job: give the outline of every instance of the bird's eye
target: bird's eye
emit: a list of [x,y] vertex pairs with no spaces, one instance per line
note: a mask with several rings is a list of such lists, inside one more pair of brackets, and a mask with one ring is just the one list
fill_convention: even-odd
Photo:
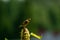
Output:
[[26,24],[29,22],[25,21],[25,25]]

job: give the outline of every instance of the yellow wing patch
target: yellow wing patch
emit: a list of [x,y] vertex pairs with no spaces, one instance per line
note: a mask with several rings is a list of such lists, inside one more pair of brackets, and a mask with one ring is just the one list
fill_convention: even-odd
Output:
[[36,38],[41,39],[41,36],[39,36],[33,33],[29,34],[33,36]]

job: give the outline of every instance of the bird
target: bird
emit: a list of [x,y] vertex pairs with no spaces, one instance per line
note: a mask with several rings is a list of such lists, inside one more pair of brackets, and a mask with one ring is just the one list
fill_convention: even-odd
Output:
[[21,31],[21,40],[30,40],[30,34],[28,28],[26,26],[30,23],[31,19],[32,18],[30,18],[26,19],[22,24],[21,27],[23,27]]

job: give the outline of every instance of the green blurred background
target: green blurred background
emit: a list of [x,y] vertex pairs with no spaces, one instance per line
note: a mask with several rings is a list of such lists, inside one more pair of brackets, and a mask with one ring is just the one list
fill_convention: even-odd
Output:
[[[27,28],[28,28],[30,32],[33,32],[37,34],[38,32],[38,28],[42,28],[41,27],[45,29],[49,31],[55,31],[60,32],[60,0],[0,0],[0,38],[6,38],[4,37],[11,38],[20,38],[19,27],[19,26],[24,20],[28,18],[32,18],[31,22],[28,26]],[[41,26],[41,25],[42,25],[43,26]]]

